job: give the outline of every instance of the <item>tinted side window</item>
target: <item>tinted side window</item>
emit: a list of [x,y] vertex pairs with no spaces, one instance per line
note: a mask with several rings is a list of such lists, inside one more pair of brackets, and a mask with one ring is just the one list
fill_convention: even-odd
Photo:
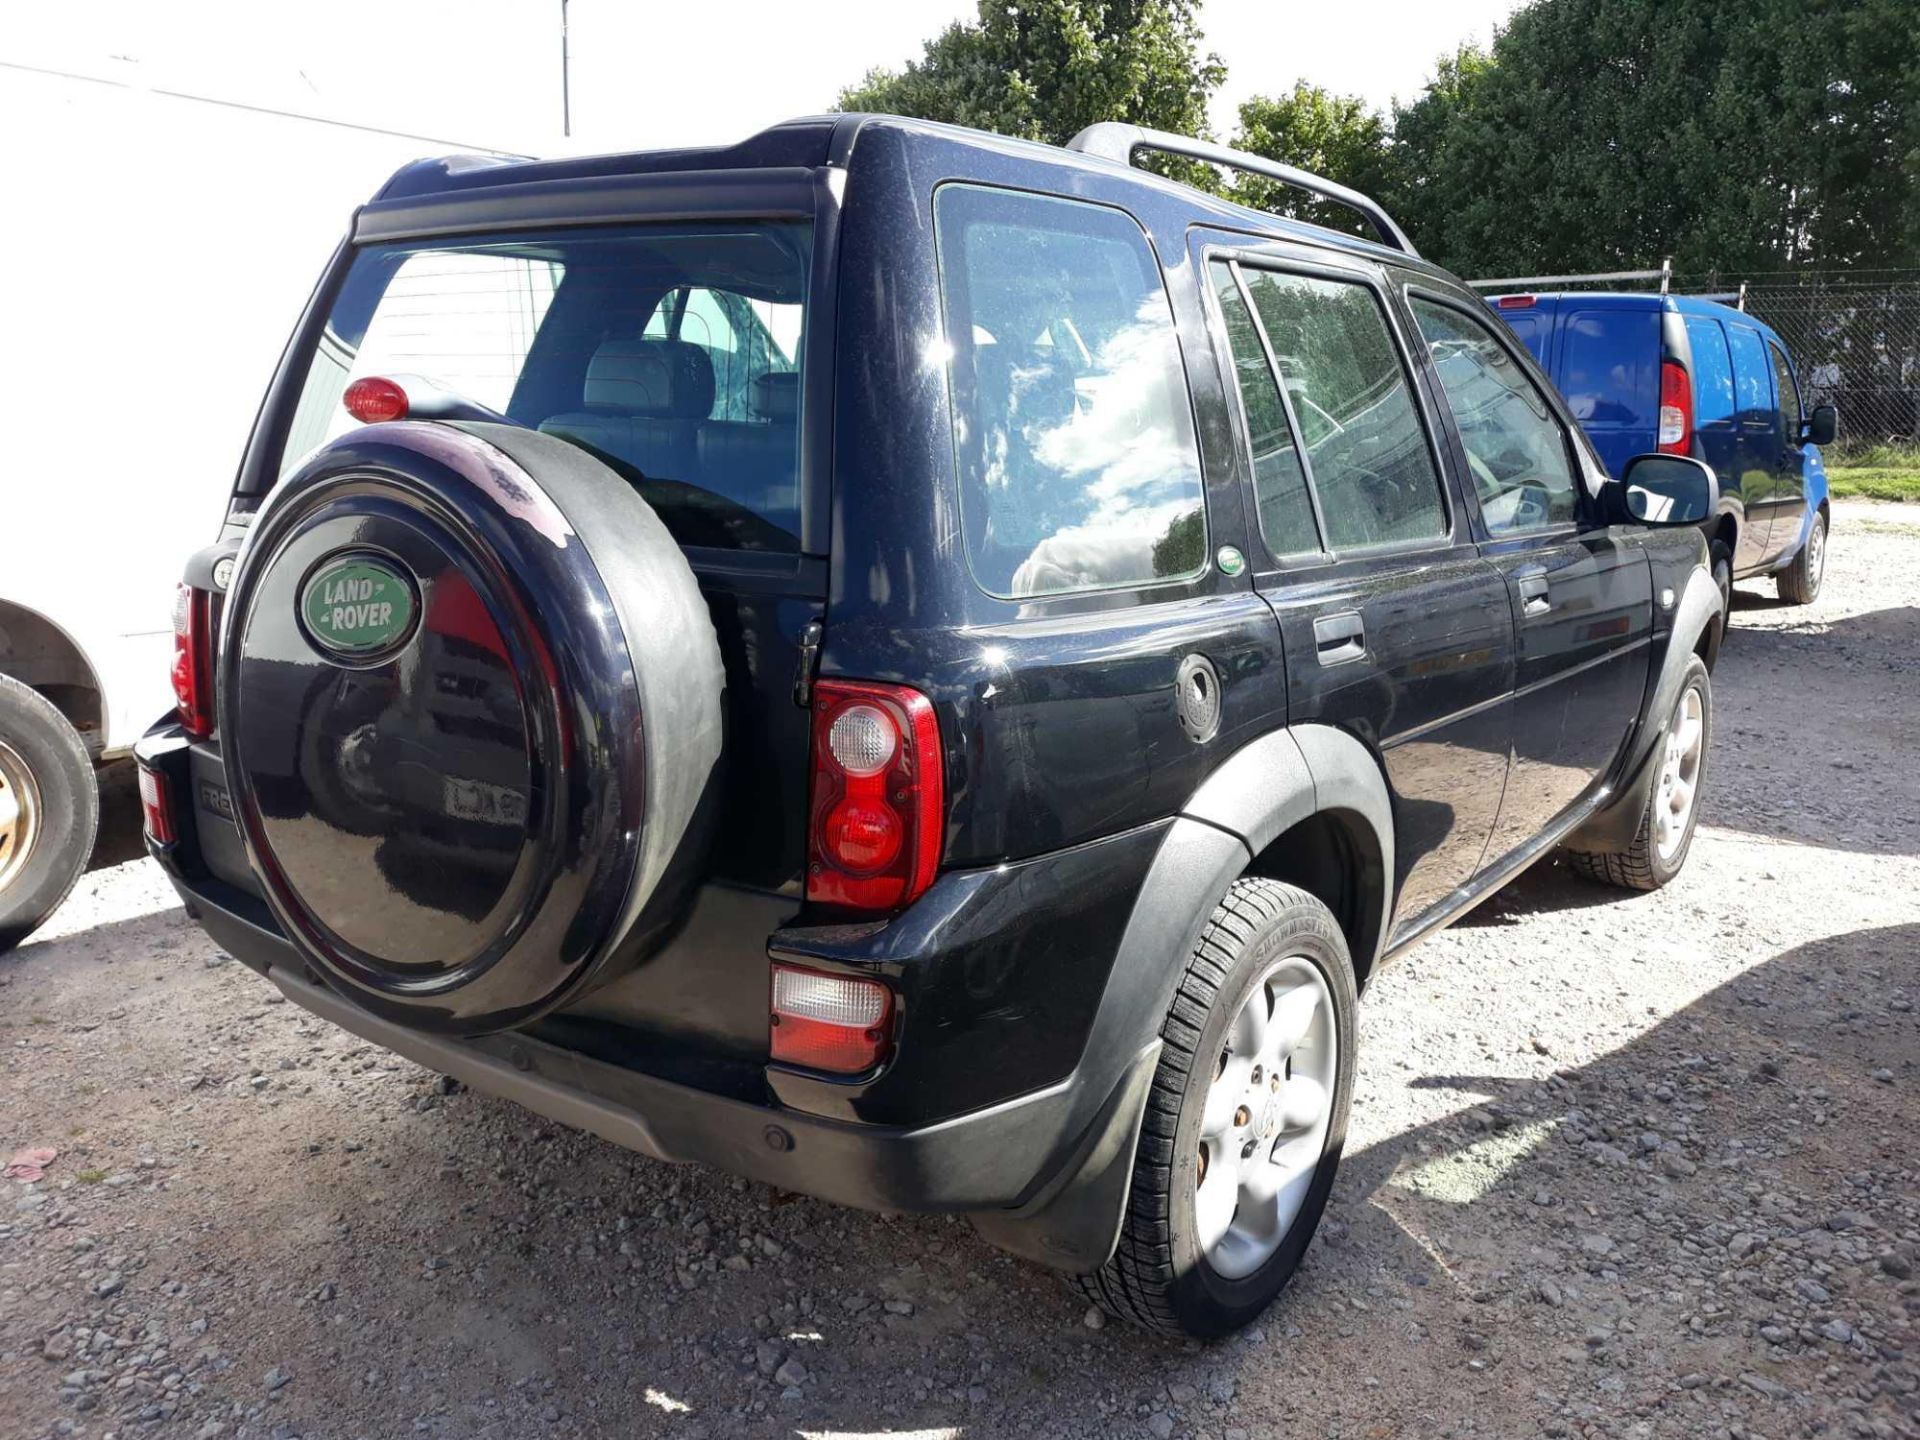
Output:
[[1230,265],[1215,261],[1210,270],[1225,326],[1250,443],[1259,524],[1269,549],[1278,557],[1320,550],[1320,542],[1300,457],[1281,393],[1268,362],[1262,341]]
[[1718,321],[1707,317],[1689,317],[1685,323],[1692,353],[1696,427],[1731,424],[1736,408],[1732,366],[1723,330]]
[[1559,386],[1574,417],[1583,423],[1654,426],[1658,401],[1660,347],[1658,314],[1652,311],[1588,310],[1573,313],[1563,328]]
[[1790,363],[1779,347],[1770,342],[1767,347],[1774,369],[1776,395],[1784,433],[1789,440],[1797,439],[1804,419]]
[[1200,574],[1207,553],[1200,468],[1190,402],[1168,297],[1147,236],[1127,214],[1103,206],[970,185],[949,184],[936,191],[935,214],[963,528],[974,577],[991,594],[1018,597],[1139,584]]
[[1308,468],[1326,528],[1327,545],[1336,550],[1444,536],[1447,526],[1436,469],[1383,308],[1372,290],[1357,282],[1244,268],[1242,273],[1301,427]]
[[1416,298],[1411,304],[1458,428],[1488,530],[1496,535],[1573,522],[1576,512],[1576,483],[1567,448],[1567,435],[1540,391],[1484,325],[1449,307]]
[[1544,364],[1543,346],[1547,330],[1536,311],[1497,311],[1502,320],[1529,350],[1537,362]]
[[1768,372],[1768,362],[1759,333],[1745,326],[1729,324],[1726,328],[1733,364],[1737,410],[1742,424],[1769,429],[1773,427],[1773,403]]

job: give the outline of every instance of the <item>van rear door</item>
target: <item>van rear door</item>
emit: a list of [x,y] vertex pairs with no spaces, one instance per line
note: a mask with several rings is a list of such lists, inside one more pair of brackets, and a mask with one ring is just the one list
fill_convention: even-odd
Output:
[[1657,450],[1661,346],[1660,311],[1650,297],[1563,297],[1557,345],[1548,371],[1611,474],[1619,479],[1631,457]]

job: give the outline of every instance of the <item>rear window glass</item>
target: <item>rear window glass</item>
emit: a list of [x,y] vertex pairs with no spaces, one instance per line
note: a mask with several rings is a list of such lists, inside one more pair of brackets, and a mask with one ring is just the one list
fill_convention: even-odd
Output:
[[1718,321],[1705,317],[1690,317],[1685,322],[1692,359],[1696,427],[1730,424],[1736,409],[1732,367],[1724,334]]
[[1766,351],[1758,332],[1741,325],[1727,325],[1726,329],[1733,362],[1737,409],[1744,424],[1770,429],[1773,425],[1773,400]]
[[1207,556],[1200,469],[1189,397],[1170,306],[1154,254],[1136,221],[1108,207],[977,186],[949,184],[936,191],[935,206],[956,463],[967,552],[976,581],[990,593],[1009,598],[1138,585],[1198,575]]
[[283,455],[282,475],[297,466],[314,447],[358,427],[340,401],[351,381],[372,374],[424,384],[589,450],[638,490],[683,545],[797,551],[800,531],[800,383],[811,238],[808,225],[770,222],[597,229],[496,241],[368,247],[356,255],[311,362]]
[[1654,426],[1657,418],[1660,349],[1658,312],[1650,310],[1587,310],[1572,313],[1563,326],[1558,384],[1574,417],[1584,424]]
[[1546,330],[1538,313],[1529,311],[1497,310],[1499,317],[1532,354],[1536,361],[1544,365],[1543,346]]
[[1408,375],[1377,295],[1362,283],[1247,268],[1241,271],[1255,312],[1278,365],[1307,459],[1307,467],[1331,550],[1355,549],[1441,537],[1448,529],[1437,472],[1425,431],[1412,399]]

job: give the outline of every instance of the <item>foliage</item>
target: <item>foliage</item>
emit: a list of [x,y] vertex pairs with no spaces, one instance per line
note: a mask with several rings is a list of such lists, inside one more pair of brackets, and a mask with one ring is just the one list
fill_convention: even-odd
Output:
[[1920,501],[1920,444],[1881,444],[1847,455],[1842,461],[1827,456],[1827,471],[1830,493],[1836,496],[1856,496],[1895,501]]
[[[977,22],[957,22],[925,46],[924,56],[899,71],[876,70],[840,94],[835,109],[907,115],[1059,144],[1093,122],[1119,120],[1195,136],[1207,134],[1206,100],[1226,75],[1216,56],[1200,54],[1196,0],[980,0]],[[1212,184],[1212,171],[1173,166],[1184,177]]]
[[1908,0],[1608,0],[1537,0],[1515,14],[1487,52],[1468,47],[1442,59],[1423,93],[1385,119],[1354,99],[1302,87],[1283,100],[1256,100],[1243,107],[1241,144],[1368,191],[1384,201],[1426,255],[1464,274],[1487,275],[1644,268],[1671,254],[1680,270],[1765,271],[1813,266],[1910,265],[1920,261],[1920,30]]
[[[1257,96],[1241,105],[1235,147],[1323,175],[1373,196],[1391,189],[1392,156],[1388,121],[1357,97],[1338,95],[1300,81],[1289,95],[1274,98]],[[1371,227],[1351,210],[1257,175],[1236,175],[1230,194],[1242,204],[1372,237]]]

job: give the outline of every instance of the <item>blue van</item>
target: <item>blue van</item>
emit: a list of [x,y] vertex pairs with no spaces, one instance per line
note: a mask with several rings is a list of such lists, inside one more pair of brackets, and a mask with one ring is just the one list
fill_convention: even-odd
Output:
[[1618,479],[1633,456],[1653,451],[1692,455],[1714,468],[1722,488],[1717,513],[1705,526],[1717,582],[1726,596],[1734,580],[1771,574],[1784,601],[1807,604],[1819,593],[1830,522],[1826,476],[1817,446],[1833,441],[1838,417],[1830,404],[1805,410],[1791,361],[1777,333],[1750,314],[1708,300],[1647,293],[1502,293],[1487,300],[1557,385],[1610,472]]

